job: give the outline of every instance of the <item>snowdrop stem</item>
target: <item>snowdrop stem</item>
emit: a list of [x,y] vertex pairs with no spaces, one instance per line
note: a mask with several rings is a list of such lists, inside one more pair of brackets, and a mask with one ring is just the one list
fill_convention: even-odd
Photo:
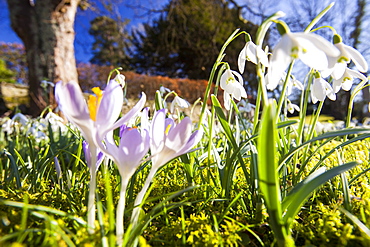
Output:
[[[346,124],[345,126],[346,128],[350,127],[350,122],[353,109],[353,102],[356,95],[363,89],[369,86],[369,84],[365,85],[367,82],[367,80],[363,80],[355,87],[350,96],[348,108],[346,120]],[[368,88],[367,90],[369,90]]]
[[152,168],[145,182],[143,187],[137,196],[134,203],[134,207],[131,218],[131,222],[134,228],[136,226],[139,220],[141,209],[141,204],[142,204],[146,193],[154,177],[154,176],[158,169],[152,167]]
[[207,105],[207,102],[210,96],[211,86],[213,82],[215,74],[218,68],[222,63],[222,59],[224,58],[225,54],[224,54],[227,47],[235,38],[244,33],[245,32],[242,32],[238,33],[240,29],[236,29],[229,37],[224,44],[221,49],[215,63],[214,64],[211,71],[207,86],[205,92],[204,96],[201,110],[199,120],[200,118],[200,121],[198,125],[196,130],[200,129],[202,125],[202,121],[204,120],[204,116]]
[[117,245],[120,246],[121,246],[123,240],[124,230],[124,215],[125,207],[126,195],[126,191],[128,183],[128,179],[122,177],[121,181],[121,185],[119,199],[116,211],[116,231]]
[[255,107],[255,111],[253,123],[253,133],[257,133],[258,129],[259,117],[260,108],[261,104],[262,92],[263,85],[259,84],[258,91],[257,90],[257,95]]
[[314,116],[313,122],[312,120],[310,126],[311,128],[309,132],[309,135],[307,136],[307,140],[309,140],[313,138],[313,136],[316,124],[321,113],[322,108],[324,104],[324,101],[320,101],[320,102]]
[[320,19],[334,6],[335,2],[332,2],[313,19],[307,27],[306,26],[305,32],[310,32],[313,27],[314,26],[315,26],[317,22],[319,22]]
[[292,69],[294,65],[294,60],[290,63],[287,73],[282,90],[280,96],[277,107],[276,121],[277,121],[281,112],[283,103],[285,101],[286,97],[286,92],[292,70]]
[[264,39],[267,32],[267,31],[273,22],[279,18],[285,16],[285,13],[278,11],[263,21],[259,28],[258,28],[256,36],[257,37],[256,40],[255,44],[258,45],[262,45]]
[[302,142],[303,135],[303,131],[305,123],[306,116],[310,90],[311,90],[311,86],[313,81],[313,73],[309,73],[308,81],[307,86],[304,92],[301,96],[300,107],[301,110],[299,114],[299,122],[297,139],[296,141],[297,145],[300,145]]

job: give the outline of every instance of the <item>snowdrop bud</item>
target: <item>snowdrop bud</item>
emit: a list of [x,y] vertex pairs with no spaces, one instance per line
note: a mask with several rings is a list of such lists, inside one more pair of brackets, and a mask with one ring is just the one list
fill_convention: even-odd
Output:
[[333,43],[336,44],[343,42],[342,41],[342,39],[340,35],[336,34],[333,36]]
[[279,21],[278,21],[276,25],[277,25],[277,30],[278,30],[280,35],[283,35],[290,32],[289,28],[285,22]]

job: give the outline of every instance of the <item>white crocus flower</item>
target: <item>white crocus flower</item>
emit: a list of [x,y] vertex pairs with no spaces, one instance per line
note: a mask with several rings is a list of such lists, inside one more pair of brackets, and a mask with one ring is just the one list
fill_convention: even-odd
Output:
[[[329,69],[322,72],[323,77],[327,77],[327,76],[331,75],[334,80],[337,80],[343,76],[346,71],[347,66],[352,60],[355,65],[357,69],[361,72],[365,73],[368,69],[368,65],[365,59],[356,49],[341,42],[335,44],[335,46],[340,52],[341,53],[337,56],[333,57],[329,57]],[[336,35],[334,38],[337,37]]]
[[311,98],[314,105],[315,103],[316,105],[317,101],[324,101],[326,97],[326,96],[330,99],[334,101],[336,100],[336,94],[335,94],[333,89],[329,83],[320,77],[314,79],[311,91]]
[[190,105],[190,103],[184,99],[176,95],[173,100],[170,108],[170,112],[173,113],[175,109],[175,108],[179,108],[184,109],[189,107]]
[[284,34],[279,42],[275,47],[271,56],[268,76],[270,85],[277,85],[278,82],[290,63],[295,59],[300,59],[305,64],[311,68],[318,70],[325,70],[329,68],[328,57],[335,57],[340,54],[339,50],[331,43],[322,37],[312,33],[302,33],[304,32],[293,33],[288,31]]
[[293,111],[298,111],[298,112],[300,111],[300,107],[298,105],[294,104],[289,101],[288,100],[287,109],[289,112],[289,113],[293,114],[295,112]]
[[255,45],[252,41],[248,41],[244,47],[241,51],[238,58],[238,67],[241,74],[244,73],[245,65],[246,61],[249,61],[255,64],[259,62],[266,67],[268,67],[268,58],[266,54],[261,48],[260,46]]
[[337,78],[339,79],[334,79],[333,83],[333,87],[334,93],[336,93],[341,89],[339,88],[343,88],[343,90],[348,91],[351,89],[353,83],[353,79],[356,78],[358,78],[365,81],[366,80],[367,82],[367,78],[362,74],[361,73],[348,68],[345,68],[345,70],[342,76],[343,77]]
[[230,99],[234,98],[239,101],[243,98],[247,98],[247,94],[243,86],[243,79],[241,75],[237,72],[230,69],[226,69],[224,73],[222,75],[220,79],[220,86],[224,91],[224,105],[227,110],[230,110]]

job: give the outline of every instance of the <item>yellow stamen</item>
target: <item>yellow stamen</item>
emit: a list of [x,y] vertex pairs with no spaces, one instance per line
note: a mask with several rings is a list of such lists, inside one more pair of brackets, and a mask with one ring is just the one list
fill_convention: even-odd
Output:
[[166,127],[165,134],[168,135],[168,133],[172,125],[170,124]]
[[103,92],[99,87],[96,87],[92,88],[92,90],[95,95],[89,95],[88,102],[88,106],[90,114],[90,118],[94,121],[96,121],[96,116],[97,110],[100,104],[101,100],[103,96]]

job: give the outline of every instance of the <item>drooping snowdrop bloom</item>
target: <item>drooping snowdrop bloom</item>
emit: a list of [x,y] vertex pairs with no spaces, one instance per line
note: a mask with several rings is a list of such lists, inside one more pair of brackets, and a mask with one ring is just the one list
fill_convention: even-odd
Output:
[[288,112],[292,114],[295,112],[293,111],[298,111],[298,112],[300,111],[300,107],[298,105],[294,104],[289,100],[287,106],[287,110],[290,111]]
[[172,113],[174,113],[174,110],[178,108],[184,109],[189,107],[190,105],[190,103],[184,99],[180,97],[177,94],[174,98],[174,99],[171,104],[170,111]]
[[17,113],[12,117],[12,121],[15,122],[19,122],[22,126],[26,126],[28,124],[29,120],[29,118],[23,114],[21,113]]
[[357,50],[350,46],[346,45],[342,42],[342,38],[336,34],[333,39],[334,41],[334,45],[341,53],[337,56],[333,57],[329,57],[329,69],[325,70],[321,72],[322,76],[325,77],[331,75],[334,80],[338,80],[343,76],[346,71],[347,66],[352,60],[355,65],[357,69],[361,72],[365,73],[368,69],[368,65],[364,57]]
[[230,69],[226,69],[224,73],[221,75],[220,82],[220,86],[224,91],[224,105],[227,110],[230,110],[230,101],[234,98],[239,101],[243,98],[247,98],[247,94],[243,86],[243,79],[241,75],[237,72]]
[[259,62],[266,67],[268,67],[269,63],[268,62],[268,58],[266,54],[262,49],[260,46],[255,45],[252,41],[248,41],[244,47],[241,51],[238,58],[238,67],[241,74],[245,73],[244,72],[245,66],[246,61],[249,61],[255,64],[259,64],[257,63]]
[[367,81],[367,78],[362,74],[361,73],[348,68],[345,68],[343,75],[339,78],[338,79],[334,79],[333,84],[333,89],[336,94],[341,88],[346,91],[348,91],[351,89],[353,82],[354,78],[358,78],[362,80]]
[[311,68],[318,70],[325,70],[329,68],[328,57],[335,57],[339,55],[339,50],[331,43],[322,37],[312,33],[307,33],[301,32],[293,33],[283,27],[285,31],[281,39],[275,47],[272,54],[270,61],[269,72],[268,70],[269,83],[276,86],[283,73],[294,59],[300,59],[305,64]]
[[186,117],[177,124],[171,118],[166,118],[166,114],[164,109],[163,109],[156,112],[153,117],[150,128],[150,148],[152,155],[152,166],[149,174],[142,189],[139,193],[135,201],[135,207],[132,216],[132,223],[136,225],[140,212],[140,207],[138,207],[141,203],[148,188],[158,169],[173,159],[181,155],[189,152],[200,140],[202,135],[202,131],[198,130],[192,133],[192,123],[190,118]]
[[125,80],[125,76],[122,74],[117,74],[114,79],[110,80],[112,81],[113,80],[120,84],[122,87],[123,88],[124,88],[126,84]]
[[162,97],[166,94],[171,92],[171,90],[170,89],[165,87],[162,85],[161,85],[159,89],[159,91]]
[[[124,116],[118,120],[117,119],[120,115],[123,102],[123,93],[121,85],[115,80],[111,80],[103,92],[98,88],[92,88],[95,95],[91,95],[86,103],[82,92],[78,84],[74,82],[58,82],[55,87],[55,96],[58,103],[59,107],[68,120],[78,127],[86,141],[88,142],[91,155],[91,166],[96,166],[96,160],[98,152],[98,147],[104,139],[107,133],[121,126],[139,111],[145,105],[146,97],[144,93],[139,102]],[[91,172],[90,187],[88,205],[88,224],[90,233],[94,233],[95,211],[95,200],[96,178],[96,172]],[[96,167],[91,167],[89,171],[96,171]]]
[[320,76],[318,76],[313,80],[313,84],[311,90],[311,95],[312,103],[316,105],[317,101],[324,101],[326,97],[326,96],[331,100],[335,101],[336,99],[336,94],[335,94],[333,89],[329,83]]

